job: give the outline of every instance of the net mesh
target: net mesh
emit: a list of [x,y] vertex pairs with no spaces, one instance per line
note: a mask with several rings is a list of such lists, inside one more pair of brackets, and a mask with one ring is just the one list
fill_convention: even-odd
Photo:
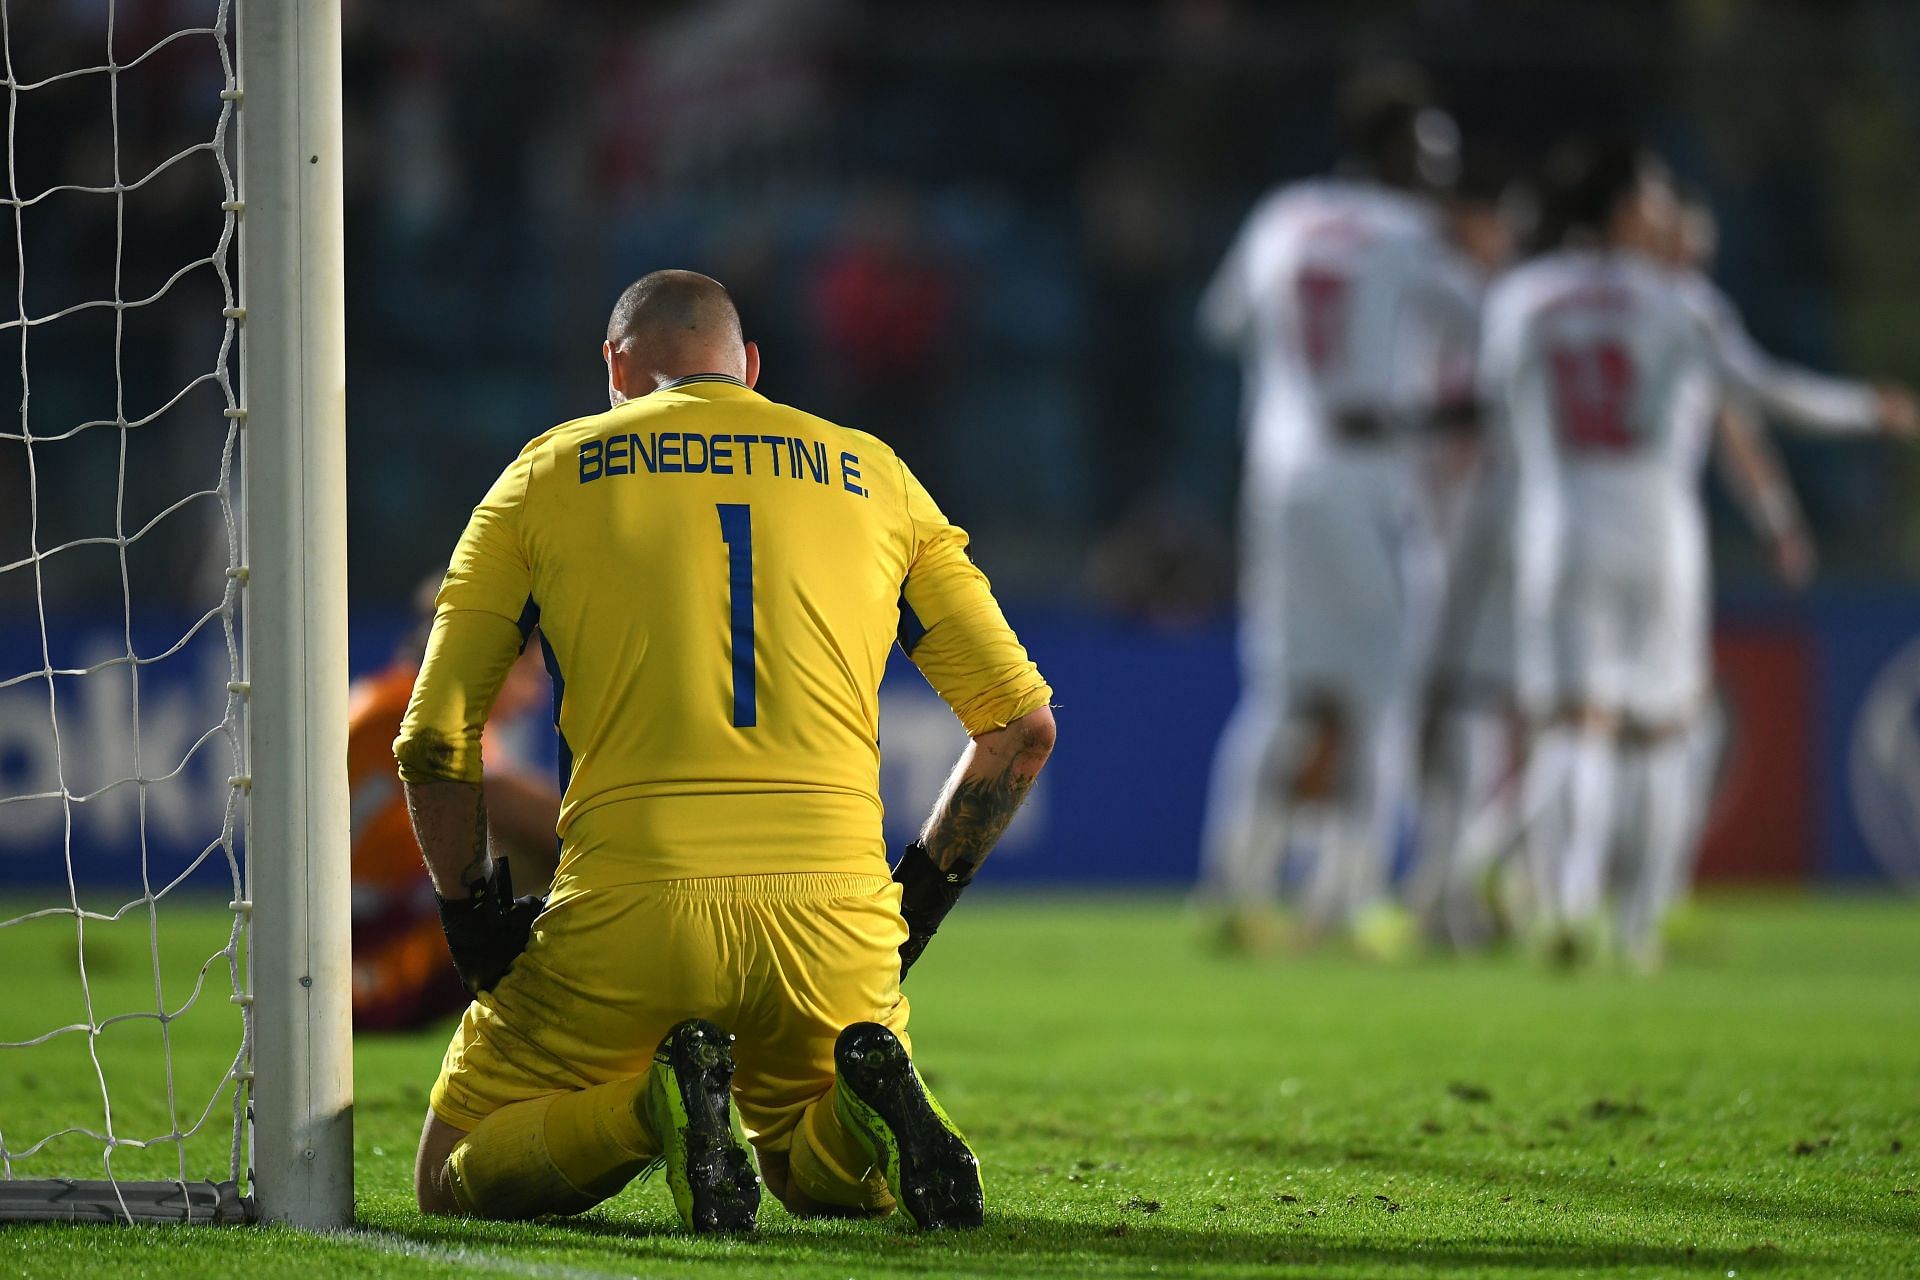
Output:
[[236,478],[244,416],[236,392],[235,239],[240,208],[229,150],[237,94],[228,0],[118,0],[79,6],[0,0],[0,58],[7,101],[6,195],[17,272],[11,317],[0,322],[0,344],[17,344],[17,410],[0,429],[0,956],[9,993],[0,1003],[0,1179],[105,1178],[129,1218],[129,1185],[241,1179],[251,1026],[243,974],[246,916],[239,836],[245,794],[244,671],[237,627],[245,574]]

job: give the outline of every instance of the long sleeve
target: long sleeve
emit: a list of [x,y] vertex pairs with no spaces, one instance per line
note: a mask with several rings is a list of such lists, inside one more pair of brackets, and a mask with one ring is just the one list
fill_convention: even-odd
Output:
[[527,461],[524,455],[502,475],[471,516],[436,599],[436,612],[424,659],[394,749],[403,780],[479,782],[482,777],[481,736],[507,672],[523,646],[536,615],[531,594],[531,572],[520,537],[520,516],[527,490]]
[[902,466],[915,551],[902,590],[900,644],[938,694],[946,701],[971,736],[997,729],[1047,704],[1053,693],[1004,617],[987,580],[966,554],[967,535],[948,521],[912,473]]
[[1224,354],[1238,353],[1254,323],[1254,301],[1252,289],[1255,244],[1268,217],[1269,202],[1261,202],[1246,219],[1203,293],[1198,307],[1197,320],[1200,336],[1209,347]]
[[1708,285],[1701,308],[1710,346],[1731,389],[1763,412],[1804,429],[1834,434],[1870,432],[1878,420],[1877,397],[1872,387],[1857,381],[1831,377],[1775,360],[1753,341],[1733,305]]

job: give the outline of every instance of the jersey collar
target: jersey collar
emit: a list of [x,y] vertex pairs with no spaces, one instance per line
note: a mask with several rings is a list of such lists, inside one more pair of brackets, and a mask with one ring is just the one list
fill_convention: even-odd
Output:
[[705,383],[717,383],[728,384],[743,389],[749,389],[744,381],[726,374],[716,373],[697,373],[678,378],[662,384],[655,388],[656,392],[676,390],[692,384]]

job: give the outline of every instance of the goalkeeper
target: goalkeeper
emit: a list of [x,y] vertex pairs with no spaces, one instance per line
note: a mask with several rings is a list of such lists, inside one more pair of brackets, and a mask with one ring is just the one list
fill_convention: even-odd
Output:
[[[795,1213],[905,1213],[920,1228],[979,1225],[983,1206],[977,1160],[913,1069],[901,980],[1031,787],[1054,742],[1049,689],[1009,628],[957,530],[886,444],[758,396],[759,354],[718,282],[673,270],[640,279],[618,299],[603,348],[613,409],[553,429],[528,445],[474,511],[440,592],[427,654],[394,750],[457,966],[474,995],[435,1082],[415,1172],[421,1209],[505,1219],[582,1212],[661,1159],[683,1224],[697,1231],[751,1227],[761,1191],[741,1135],[753,1144],[766,1185]],[[491,857],[481,793],[480,733],[505,673],[537,624],[556,686],[564,788],[558,867],[548,901],[513,900],[502,861]],[[895,637],[973,736],[922,835],[888,878],[878,794],[877,690]]]

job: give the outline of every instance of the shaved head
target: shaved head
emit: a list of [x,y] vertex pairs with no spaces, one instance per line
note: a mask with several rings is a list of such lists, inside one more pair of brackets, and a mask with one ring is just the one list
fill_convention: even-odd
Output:
[[630,343],[669,346],[705,346],[742,342],[740,318],[725,287],[708,276],[686,270],[664,270],[650,273],[627,287],[616,303],[609,320],[607,338],[617,349]]
[[691,375],[717,373],[750,382],[749,370],[757,374],[757,352],[749,356],[739,316],[727,289],[713,278],[688,270],[662,270],[647,274],[624,289],[609,317],[605,348],[616,401],[647,393],[656,386]]

